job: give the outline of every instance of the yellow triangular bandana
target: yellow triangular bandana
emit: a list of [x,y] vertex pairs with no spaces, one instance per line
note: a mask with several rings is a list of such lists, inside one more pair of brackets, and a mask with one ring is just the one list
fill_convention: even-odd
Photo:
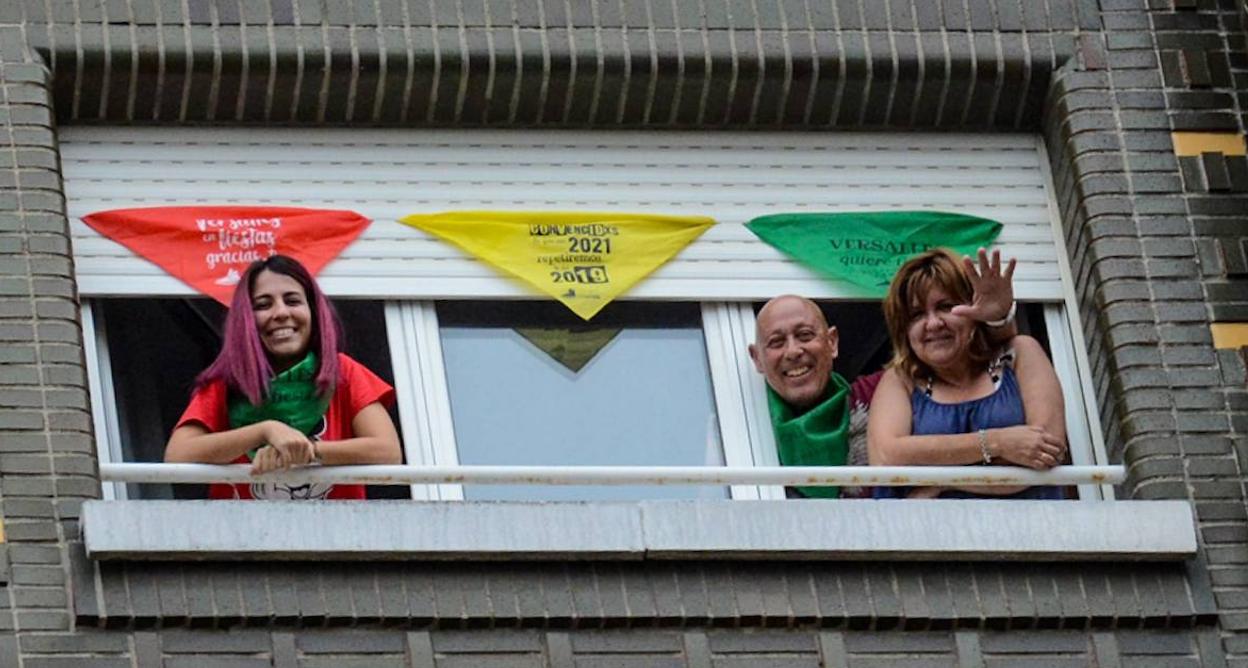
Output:
[[520,278],[559,301],[587,321],[606,305],[664,263],[715,223],[710,217],[603,212],[456,211],[431,214],[416,214],[403,217],[400,221],[450,242],[496,268]]

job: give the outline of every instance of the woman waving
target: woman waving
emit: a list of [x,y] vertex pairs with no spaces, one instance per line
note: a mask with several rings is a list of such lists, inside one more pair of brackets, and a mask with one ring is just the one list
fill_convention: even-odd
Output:
[[[1067,446],[1061,389],[1051,363],[1038,342],[1029,336],[1015,336],[1004,347],[992,344],[983,325],[964,315],[972,301],[974,270],[947,250],[937,249],[912,258],[897,271],[883,305],[895,356],[872,400],[868,429],[869,457],[873,466],[1006,464],[1046,470],[1063,462]],[[971,486],[955,488],[879,488],[875,496],[1061,498],[1061,488],[1050,487]],[[981,272],[1000,273],[999,255],[989,263],[981,251]],[[1012,274],[1013,262],[1004,273]]]

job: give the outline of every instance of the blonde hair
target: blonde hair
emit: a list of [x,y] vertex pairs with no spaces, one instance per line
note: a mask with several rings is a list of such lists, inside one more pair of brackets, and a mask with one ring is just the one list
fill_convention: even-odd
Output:
[[[882,305],[894,354],[889,366],[897,369],[905,376],[912,379],[923,379],[933,376],[933,370],[920,360],[909,344],[910,315],[914,308],[922,308],[929,292],[934,288],[941,288],[957,303],[970,304],[973,298],[974,290],[960,257],[946,248],[937,248],[913,257],[900,267],[894,277]],[[984,324],[976,323],[968,353],[972,362],[985,365],[992,359],[994,351],[988,339]]]

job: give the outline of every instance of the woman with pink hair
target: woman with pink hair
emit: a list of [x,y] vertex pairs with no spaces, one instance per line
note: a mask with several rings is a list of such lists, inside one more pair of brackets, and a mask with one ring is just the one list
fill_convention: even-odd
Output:
[[[306,268],[288,256],[276,255],[248,266],[235,291],[226,321],[222,350],[211,366],[198,376],[191,400],[166,444],[165,462],[250,463],[255,474],[309,465],[396,464],[402,461],[398,435],[386,409],[394,400],[394,388],[339,350],[340,326],[335,311]],[[363,485],[212,484],[210,498],[365,499]]]

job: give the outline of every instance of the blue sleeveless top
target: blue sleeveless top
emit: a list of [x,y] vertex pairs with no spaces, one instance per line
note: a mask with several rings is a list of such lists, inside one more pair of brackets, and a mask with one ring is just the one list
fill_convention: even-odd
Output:
[[[1023,401],[1014,370],[1007,365],[1003,367],[999,384],[993,393],[981,398],[964,402],[948,404],[934,401],[926,390],[916,387],[911,395],[912,435],[939,435],[973,433],[981,429],[1002,428],[1026,424]],[[1063,499],[1061,488],[1052,486],[1033,486],[1011,495],[986,495],[957,490],[944,490],[938,498],[1033,499]],[[874,498],[905,498],[911,487],[877,487]]]

